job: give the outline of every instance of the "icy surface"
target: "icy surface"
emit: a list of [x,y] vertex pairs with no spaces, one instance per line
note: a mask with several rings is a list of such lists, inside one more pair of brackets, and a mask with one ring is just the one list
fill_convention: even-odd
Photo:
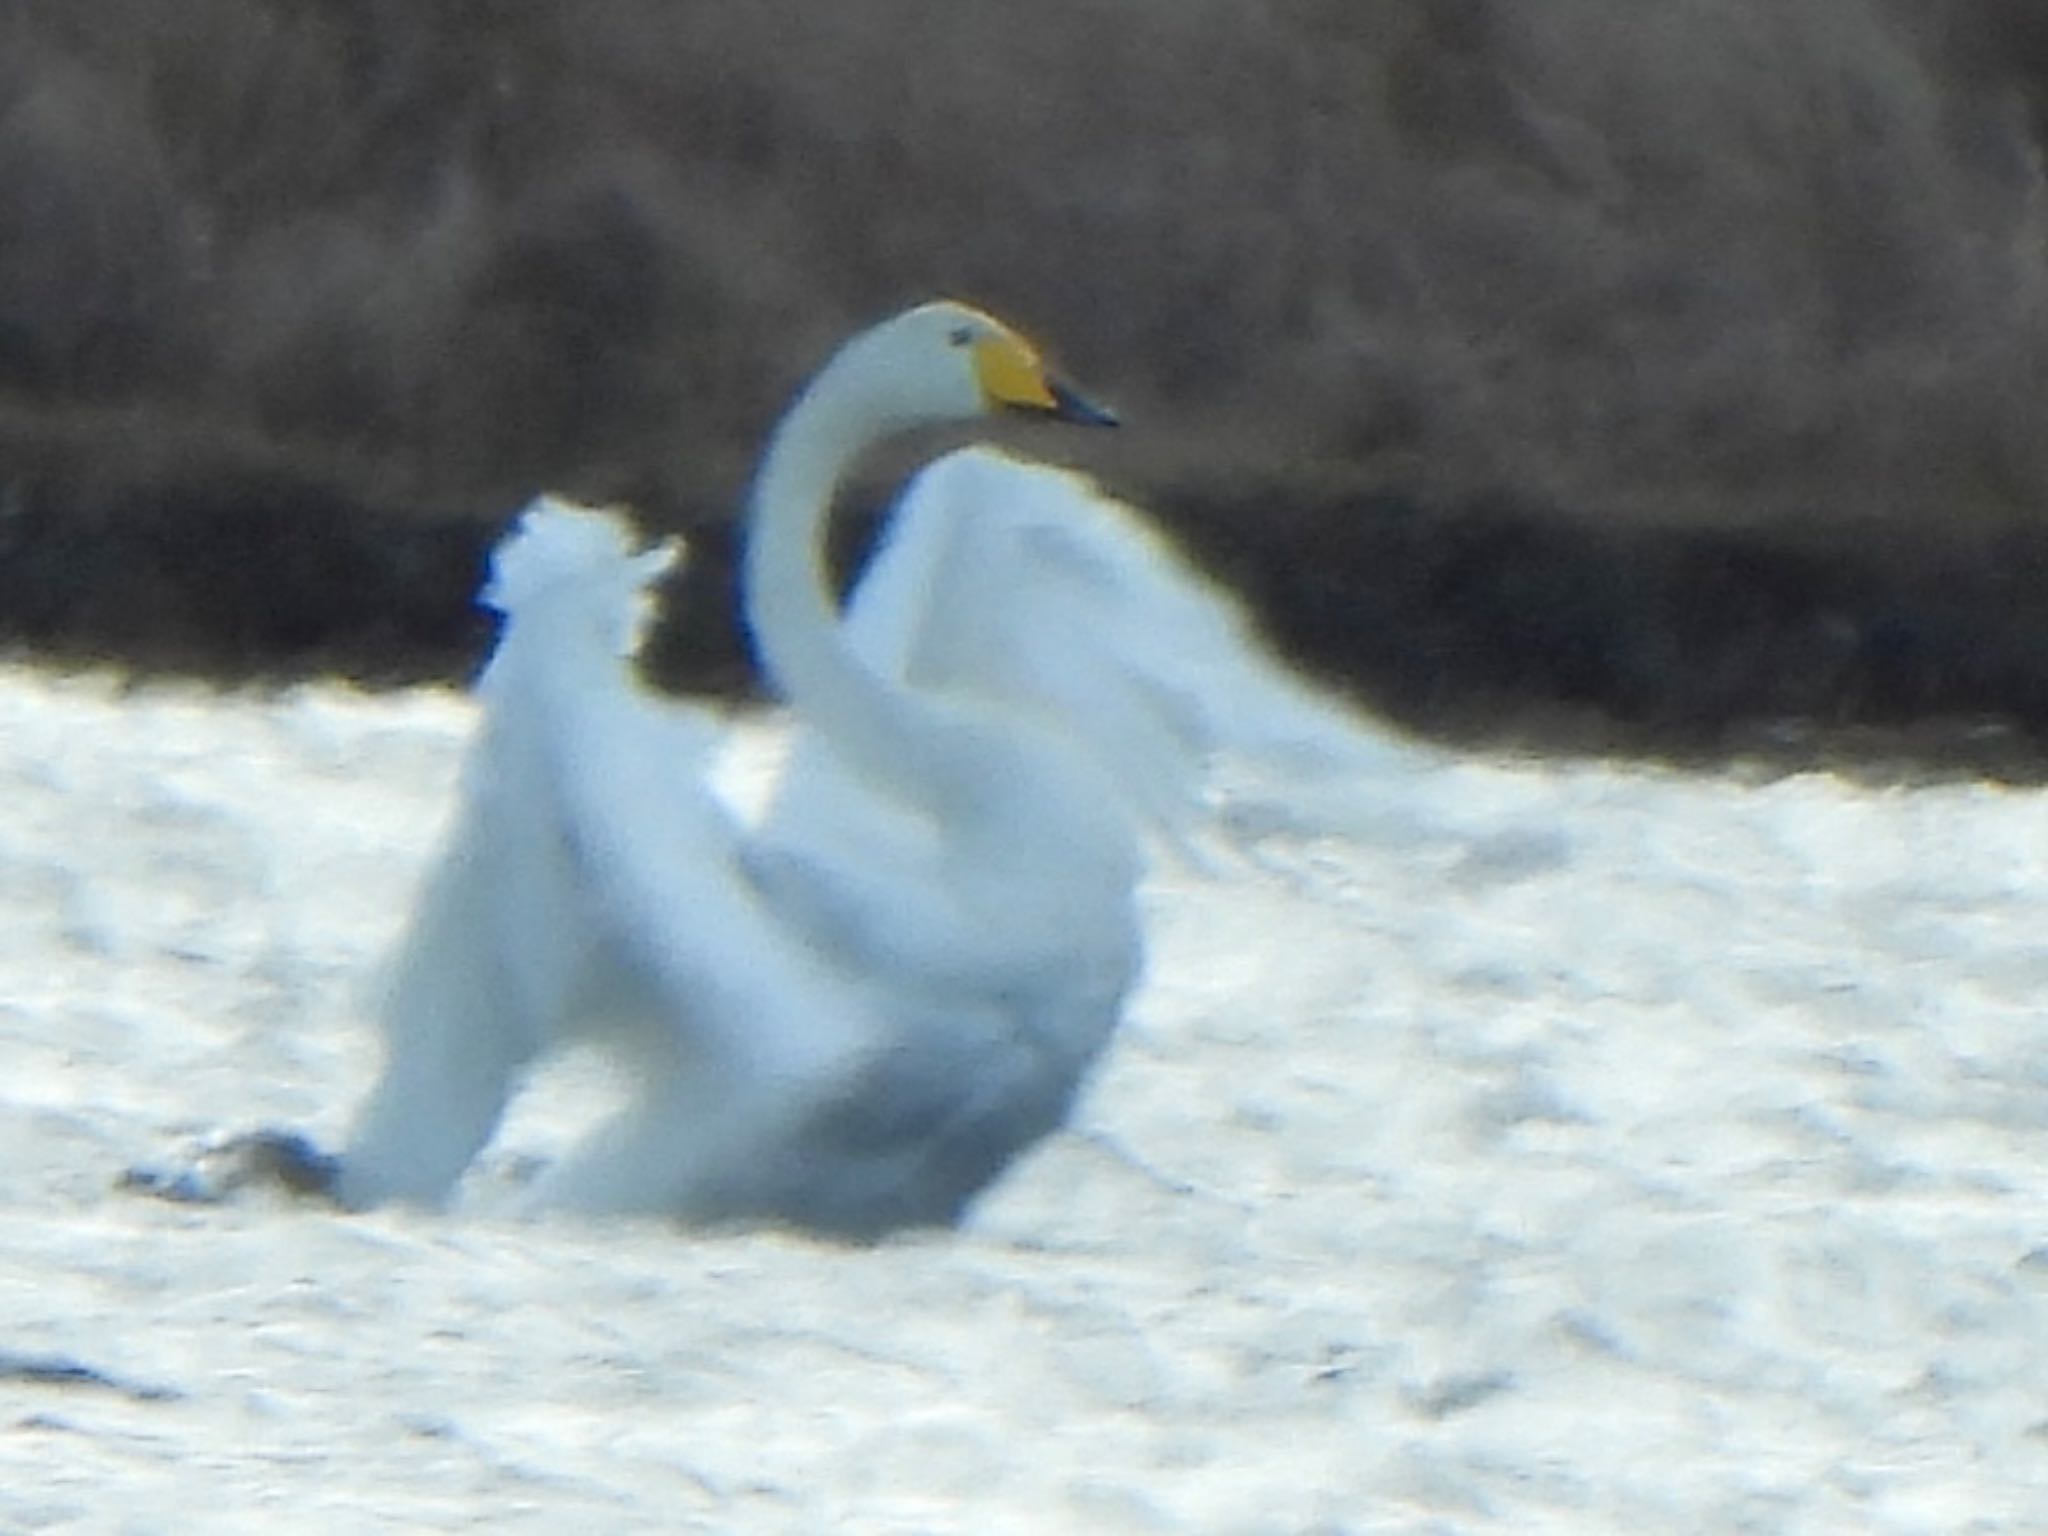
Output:
[[1147,888],[1152,974],[1074,1129],[1019,1166],[960,1232],[851,1251],[770,1233],[691,1235],[662,1224],[517,1221],[503,1198],[524,1161],[552,1157],[606,1100],[602,1068],[573,1062],[536,1084],[458,1212],[347,1217],[265,1196],[184,1209],[115,1188],[118,1173],[206,1132],[288,1122],[333,1143],[376,1063],[356,1002],[446,813],[470,706],[451,695],[234,697],[0,672],[0,1531],[402,1531],[1929,1532],[2048,1530],[2048,797],[1976,786],[1881,792],[1812,776],[1762,786],[1599,766],[1458,763],[1387,774],[1349,839],[1268,807]]

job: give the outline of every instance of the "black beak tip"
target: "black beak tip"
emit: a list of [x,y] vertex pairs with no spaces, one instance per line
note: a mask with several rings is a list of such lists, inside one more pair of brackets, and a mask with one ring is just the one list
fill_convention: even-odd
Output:
[[1114,412],[1087,399],[1063,383],[1056,380],[1048,382],[1054,403],[1052,414],[1055,419],[1072,424],[1100,427],[1115,427],[1121,424]]

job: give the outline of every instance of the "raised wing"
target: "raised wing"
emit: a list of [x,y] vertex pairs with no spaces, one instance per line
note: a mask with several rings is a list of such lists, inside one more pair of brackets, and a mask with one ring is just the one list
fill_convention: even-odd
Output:
[[[1380,817],[1389,785],[1417,778],[1434,760],[1429,752],[1371,724],[1298,676],[1262,642],[1235,600],[1181,557],[1134,512],[1076,474],[971,447],[935,460],[908,485],[884,539],[855,588],[845,620],[851,644],[880,671],[925,687],[975,695],[1049,716],[1066,736],[1096,757],[1154,831],[1176,844],[1196,815],[1221,799],[1256,803],[1329,789],[1322,799],[1333,823],[1359,820],[1358,795],[1369,787],[1383,798],[1368,821]],[[773,819],[788,825],[847,820],[830,757],[799,741]],[[1227,769],[1246,762],[1259,773],[1225,778]],[[1248,803],[1222,808],[1249,815]]]

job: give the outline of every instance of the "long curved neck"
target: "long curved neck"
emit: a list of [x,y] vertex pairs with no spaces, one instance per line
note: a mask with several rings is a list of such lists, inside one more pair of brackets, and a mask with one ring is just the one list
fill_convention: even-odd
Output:
[[940,709],[871,670],[845,643],[826,558],[824,532],[835,492],[846,471],[864,450],[906,424],[875,404],[872,392],[842,355],[822,371],[788,412],[772,438],[754,490],[744,567],[744,606],[761,664],[773,685],[853,768],[900,798],[924,805],[943,795],[959,774],[949,771],[944,745],[954,734]]

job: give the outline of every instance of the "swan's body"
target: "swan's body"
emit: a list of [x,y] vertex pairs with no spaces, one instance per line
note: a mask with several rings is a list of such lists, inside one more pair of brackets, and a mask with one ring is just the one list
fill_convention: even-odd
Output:
[[920,477],[842,625],[822,570],[821,529],[839,475],[868,443],[918,421],[973,417],[999,401],[1056,414],[1085,414],[1009,331],[961,306],[931,304],[857,337],[816,379],[778,429],[757,484],[745,571],[747,610],[764,668],[789,705],[795,739],[782,784],[758,822],[740,818],[706,784],[719,733],[708,718],[649,696],[630,669],[646,588],[673,555],[636,552],[610,517],[542,502],[499,550],[486,599],[505,615],[456,824],[400,948],[384,1011],[387,1063],[340,1159],[334,1192],[347,1205],[445,1198],[494,1129],[523,1066],[564,1039],[595,1035],[623,1049],[637,1072],[637,1100],[548,1178],[542,1197],[578,1209],[670,1211],[692,1220],[770,1219],[852,1236],[953,1221],[1017,1153],[1062,1122],[1141,968],[1135,897],[1148,831],[1172,832],[1198,797],[1204,754],[1227,739],[1314,742],[1318,709],[1243,637],[1231,607],[1072,478],[979,451],[949,456]]

